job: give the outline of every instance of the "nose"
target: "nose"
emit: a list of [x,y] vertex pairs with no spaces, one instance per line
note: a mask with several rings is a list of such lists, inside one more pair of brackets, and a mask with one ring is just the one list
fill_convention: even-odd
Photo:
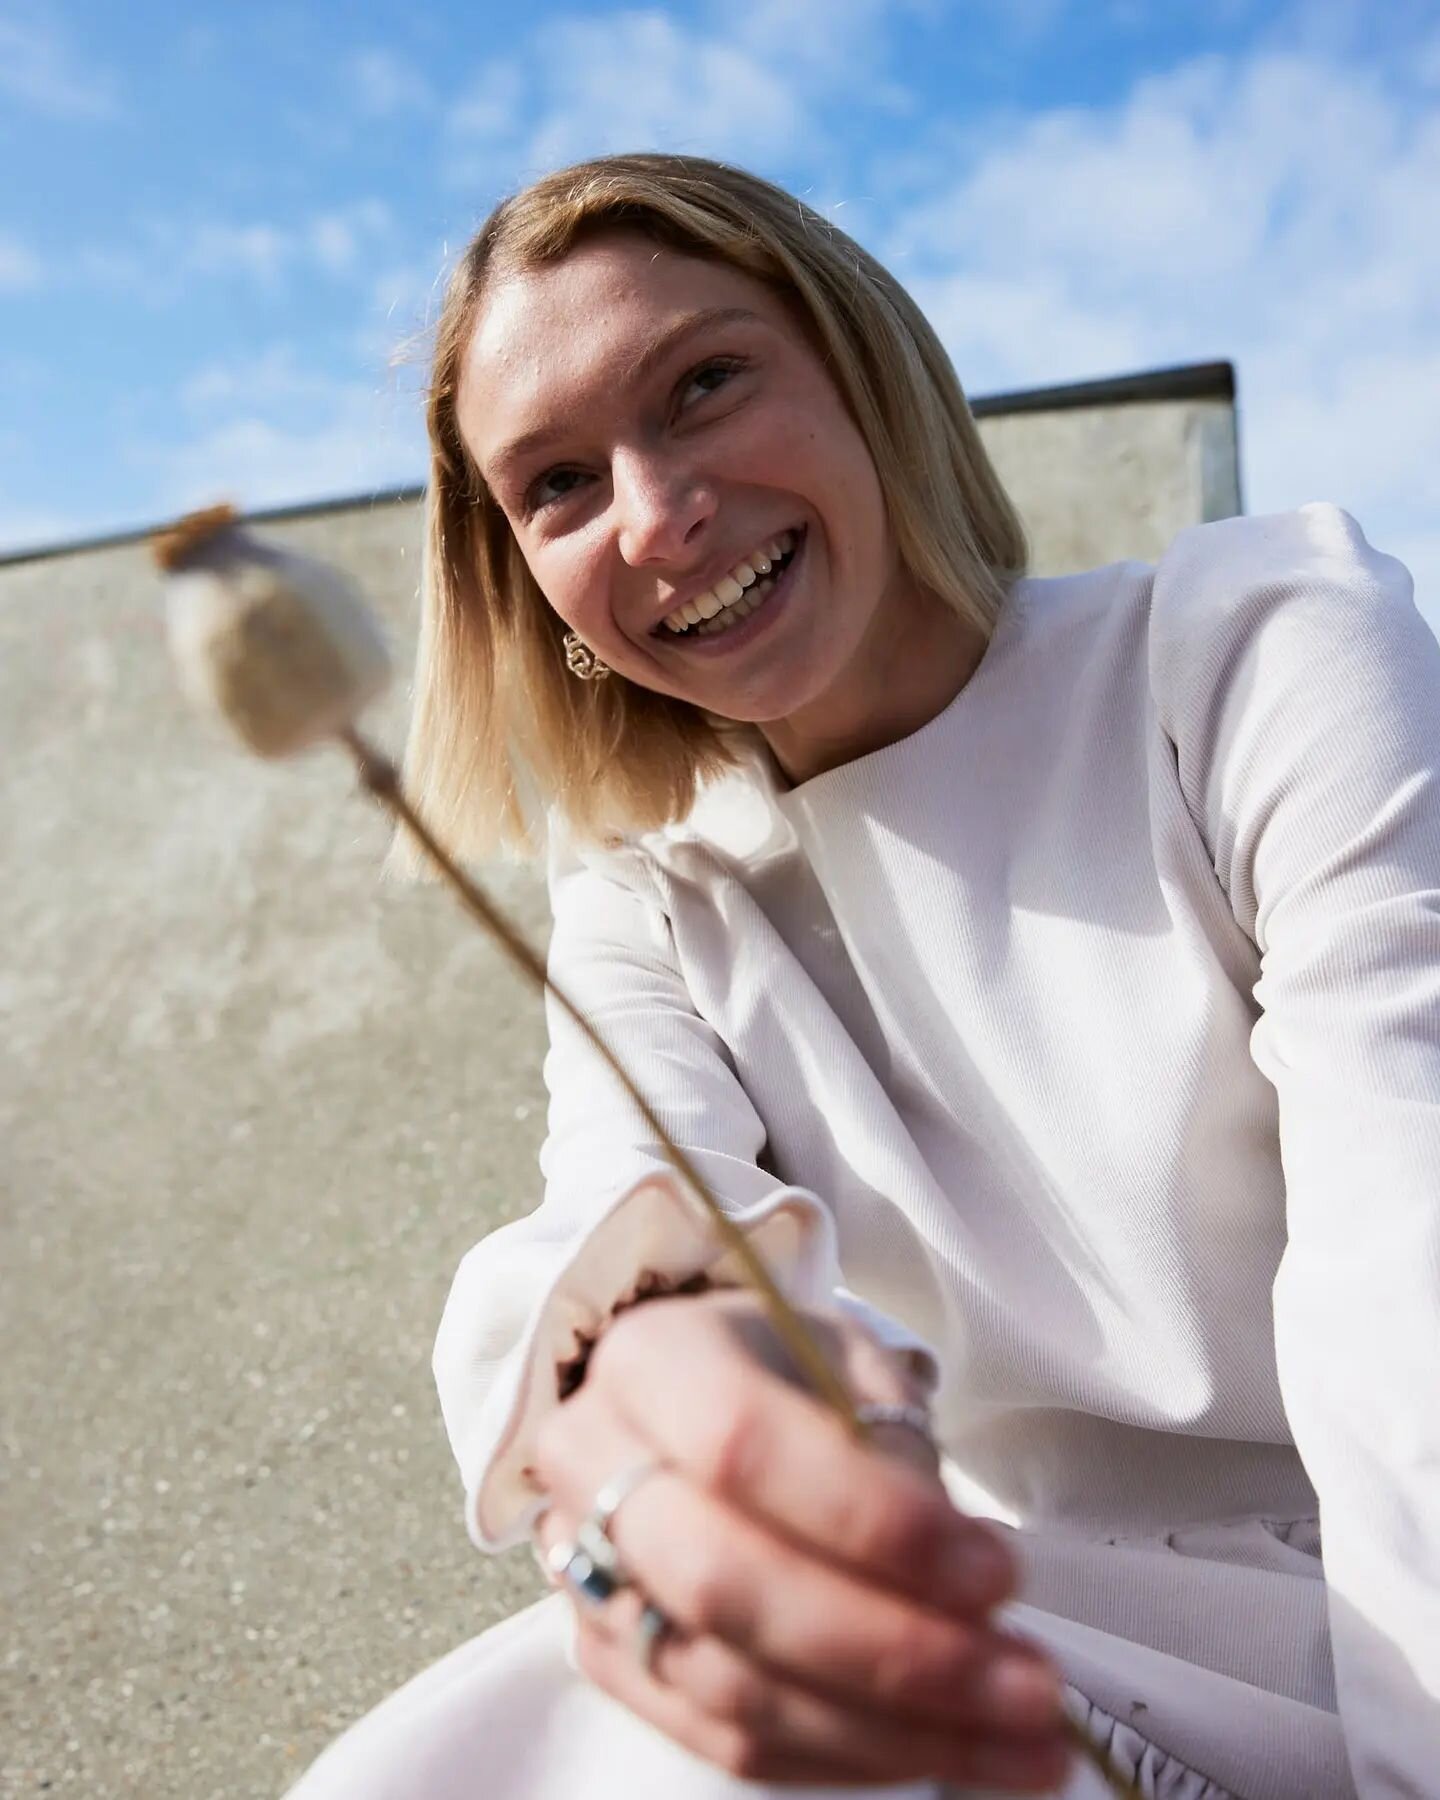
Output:
[[714,486],[698,476],[694,470],[657,457],[617,452],[612,459],[612,481],[619,527],[618,544],[623,559],[632,566],[682,561],[693,554],[717,508],[718,499]]

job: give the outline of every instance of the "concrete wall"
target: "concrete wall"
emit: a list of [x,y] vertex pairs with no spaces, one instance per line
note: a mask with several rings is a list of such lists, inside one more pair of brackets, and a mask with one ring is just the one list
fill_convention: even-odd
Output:
[[[0,1791],[204,1800],[278,1795],[330,1735],[419,1667],[539,1590],[527,1555],[486,1562],[468,1548],[428,1373],[429,1344],[453,1267],[473,1240],[534,1203],[541,1116],[539,1005],[439,892],[377,885],[385,834],[337,755],[272,769],[243,757],[181,707],[164,654],[157,588],[143,549],[131,544],[0,566],[0,787],[6,878],[0,885],[0,1351],[5,1365],[0,1592],[9,1643],[0,1703]],[[987,419],[984,428],[1051,569],[1155,552],[1176,528],[1213,510],[1212,407],[1147,403]],[[419,512],[405,503],[337,508],[272,526],[275,538],[337,560],[360,578],[389,623],[402,661],[411,656]],[[527,872],[497,868],[490,883],[541,941],[545,898]],[[377,724],[393,745],[403,730],[399,700]]]
[[1240,510],[1233,402],[1217,398],[1113,403],[983,416],[979,425],[989,453],[1027,524],[1036,574],[1071,573],[1125,557],[1155,561],[1185,525],[1231,516]]

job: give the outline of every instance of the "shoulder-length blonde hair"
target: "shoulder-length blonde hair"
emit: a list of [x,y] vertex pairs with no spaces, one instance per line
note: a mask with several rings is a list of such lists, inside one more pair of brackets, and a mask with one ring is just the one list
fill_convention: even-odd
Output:
[[705,159],[664,153],[601,157],[548,175],[494,209],[450,277],[436,331],[427,413],[431,451],[415,702],[406,759],[411,790],[444,840],[461,855],[534,855],[536,811],[554,806],[575,835],[592,839],[608,830],[651,830],[685,815],[702,783],[738,763],[756,728],[731,722],[620,677],[580,682],[565,667],[562,622],[546,602],[460,434],[456,408],[464,358],[491,275],[554,263],[596,231],[625,227],[684,254],[726,263],[782,294],[805,322],[870,450],[902,562],[912,577],[989,635],[1007,588],[1026,566],[1024,531],[986,455],[951,363],[920,309],[889,272],[848,236],[787,192],[745,171]]

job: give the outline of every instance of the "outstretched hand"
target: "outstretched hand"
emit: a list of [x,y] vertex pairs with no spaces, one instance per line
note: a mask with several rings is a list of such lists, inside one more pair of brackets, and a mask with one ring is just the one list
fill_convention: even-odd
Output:
[[[585,1674],[618,1701],[698,1756],[743,1779],[780,1784],[876,1785],[928,1778],[1015,1792],[1049,1792],[1062,1783],[1068,1763],[1058,1677],[1038,1649],[991,1624],[991,1611],[1014,1591],[1015,1567],[998,1533],[954,1510],[940,1481],[934,1450],[908,1426],[884,1426],[860,1444],[798,1381],[757,1300],[743,1291],[656,1301],[617,1318],[595,1349],[583,1387],[545,1421],[537,1448],[537,1476],[552,1502],[536,1534],[542,1549],[571,1540],[604,1483],[650,1458],[665,1463],[620,1504],[609,1533],[631,1587],[579,1613],[578,1659]],[[850,1319],[810,1314],[810,1323],[857,1400],[913,1401],[912,1381],[899,1360]],[[635,1631],[646,1598],[672,1621],[647,1670],[635,1650]]]

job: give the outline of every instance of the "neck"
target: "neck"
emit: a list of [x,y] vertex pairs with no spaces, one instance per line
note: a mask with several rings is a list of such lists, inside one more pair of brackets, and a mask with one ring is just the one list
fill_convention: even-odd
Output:
[[759,726],[782,776],[791,787],[912,735],[945,709],[968,683],[988,647],[985,634],[930,594],[917,594],[900,621],[889,607],[878,611],[859,649],[829,689],[791,715]]

